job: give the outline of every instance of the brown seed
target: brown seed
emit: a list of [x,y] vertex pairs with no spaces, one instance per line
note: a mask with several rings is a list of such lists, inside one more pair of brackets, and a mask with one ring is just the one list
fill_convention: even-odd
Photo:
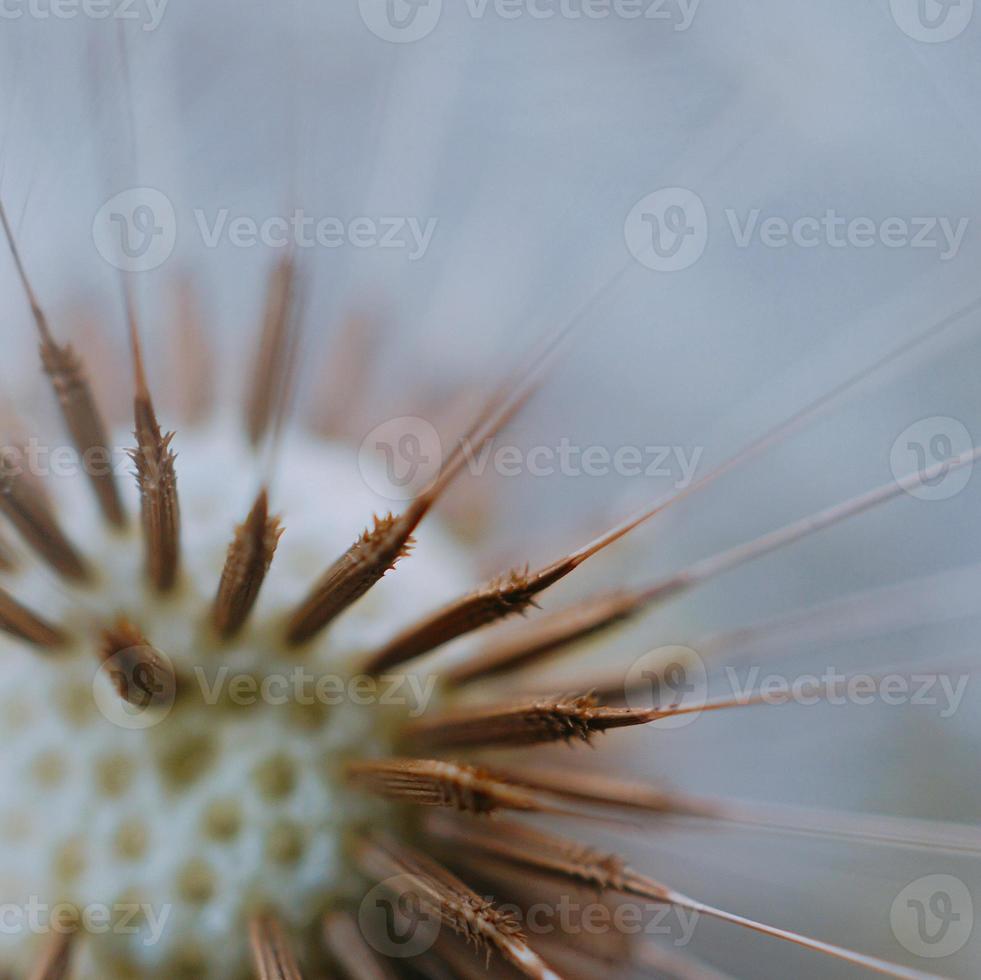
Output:
[[[539,651],[551,653],[615,625],[656,605],[679,595],[741,565],[791,545],[805,538],[899,497],[909,490],[977,460],[981,455],[981,447],[975,447],[953,458],[875,488],[758,537],[695,562],[684,569],[649,586],[616,596],[599,596],[573,612],[565,611],[550,619],[541,637],[535,633],[525,649],[519,642],[502,654],[478,654],[473,663],[466,663],[455,670],[455,678],[464,680],[482,676],[488,666],[492,673],[535,658]],[[444,639],[437,630],[438,617],[432,617],[399,635],[369,661],[369,670],[377,670],[376,662],[386,667],[411,659],[453,637],[446,630]],[[582,550],[568,560],[578,563],[585,559]],[[589,553],[596,553],[594,545],[589,547]],[[568,629],[561,625],[564,616]]]
[[0,571],[11,571],[15,569],[16,563],[14,555],[8,543],[0,536]]
[[14,526],[26,544],[47,562],[58,574],[72,581],[86,581],[90,573],[84,560],[60,527],[47,498],[30,475],[25,470],[19,452],[9,448],[0,453],[0,510]]
[[212,414],[216,390],[215,380],[216,376],[215,356],[204,325],[204,316],[200,308],[195,283],[189,275],[181,275],[175,287],[175,311],[176,327],[170,383],[175,390],[174,402],[180,418],[189,426],[205,422]]
[[20,604],[5,590],[0,587],[0,629],[39,647],[52,648],[64,645],[67,641],[67,635],[59,628],[50,624],[37,614]]
[[537,662],[569,644],[587,639],[591,635],[627,619],[637,608],[638,602],[636,594],[624,590],[607,594],[602,594],[571,607],[539,618],[487,643],[472,656],[443,672],[445,682],[451,686],[462,686],[482,679],[513,671]]
[[254,964],[259,980],[303,980],[298,963],[287,941],[284,929],[278,917],[267,912],[251,918],[249,925],[249,932]]
[[510,785],[482,769],[468,765],[434,760],[393,758],[384,760],[351,761],[346,768],[347,779],[357,788],[390,800],[424,806],[451,808],[478,815],[505,809],[534,812],[563,812],[529,792]]
[[297,272],[295,259],[288,254],[273,268],[270,277],[262,326],[252,368],[252,379],[247,392],[246,417],[246,428],[252,447],[258,446],[284,409],[288,398],[295,361],[299,327],[296,302]]
[[413,545],[412,530],[421,520],[417,507],[410,507],[404,514],[397,516],[390,514],[383,518],[374,517],[374,529],[364,531],[362,535],[320,578],[306,598],[291,615],[287,630],[287,642],[295,646],[312,639],[338,615],[360,598],[403,558],[410,553]]
[[180,516],[174,454],[170,447],[175,433],[162,434],[155,412],[147,381],[140,347],[132,298],[126,290],[126,300],[134,362],[136,389],[134,401],[136,448],[129,452],[136,466],[136,474],[141,500],[141,513],[147,577],[154,588],[161,592],[168,592],[175,586],[180,562]]
[[415,659],[454,639],[507,617],[524,612],[534,604],[535,596],[568,574],[576,564],[564,559],[533,574],[528,569],[514,570],[448,605],[401,632],[368,659],[364,666],[366,672],[374,674]]
[[110,676],[121,698],[141,709],[172,704],[177,691],[177,678],[173,668],[149,642],[139,629],[123,617],[119,617],[114,626],[103,631],[100,656],[104,664],[108,665]]
[[700,902],[633,870],[619,856],[604,853],[567,838],[512,822],[498,822],[491,833],[485,826],[433,818],[428,823],[429,832],[447,846],[463,848],[468,855],[481,853],[494,862],[501,861],[530,871],[592,887],[604,893],[615,893],[682,907],[771,937],[776,938],[891,976],[921,980],[929,975],[882,960],[743,917]]
[[494,949],[525,976],[537,980],[562,980],[527,944],[516,918],[495,908],[492,902],[481,897],[439,863],[425,855],[379,834],[356,842],[355,858],[362,871],[385,886],[394,888],[394,898],[401,900],[411,896],[433,920],[444,923],[474,946],[477,952]]
[[343,321],[336,341],[332,344],[327,362],[322,373],[324,381],[319,393],[319,403],[314,407],[312,425],[317,433],[329,439],[349,439],[357,429],[357,420],[362,418],[372,369],[378,351],[383,350],[382,323],[375,318],[359,314],[351,314]]
[[513,706],[495,706],[463,710],[412,722],[405,730],[405,738],[411,744],[423,747],[444,749],[505,747],[519,747],[562,741],[569,743],[575,741],[590,742],[593,735],[612,729],[646,724],[661,714],[660,709],[639,709],[601,706],[593,695],[545,698]]
[[529,387],[521,388],[509,395],[502,388],[492,394],[469,429],[446,461],[436,480],[413,500],[400,516],[375,517],[374,530],[367,530],[325,573],[291,616],[287,629],[287,642],[294,646],[306,642],[323,629],[337,616],[365,594],[412,549],[414,531],[463,468],[468,444],[475,442],[480,446],[494,436],[527,402],[535,389]]
[[85,470],[106,520],[115,527],[122,527],[125,523],[125,513],[114,475],[111,450],[103,418],[98,408],[80,356],[68,345],[62,346],[56,343],[26,273],[3,205],[0,201],[0,218],[24,291],[27,296],[40,337],[40,351],[43,367],[49,377],[60,407],[62,416],[84,465]]
[[65,980],[69,974],[74,950],[76,935],[75,931],[64,933],[54,933],[48,941],[41,955],[29,974],[29,980]]
[[324,917],[323,932],[325,943],[330,954],[341,968],[345,976],[362,980],[395,980],[396,975],[389,965],[381,960],[366,942],[357,921],[349,912],[333,912]]
[[236,528],[234,539],[229,547],[217,594],[212,609],[212,621],[218,635],[228,640],[240,631],[254,606],[283,532],[279,518],[268,516],[268,492],[263,488],[245,521]]

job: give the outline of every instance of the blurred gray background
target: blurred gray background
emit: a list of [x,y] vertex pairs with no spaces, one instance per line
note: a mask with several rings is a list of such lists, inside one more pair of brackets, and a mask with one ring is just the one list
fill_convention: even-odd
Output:
[[[583,2],[509,6],[448,2],[427,36],[386,41],[365,26],[382,5],[173,0],[157,13],[138,0],[133,19],[39,16],[28,8],[0,22],[3,193],[37,289],[59,326],[119,354],[124,337],[116,272],[93,245],[93,218],[108,198],[135,185],[159,189],[174,206],[176,245],[168,260],[138,277],[142,316],[157,378],[167,374],[176,282],[192,276],[220,356],[222,398],[238,398],[238,368],[250,353],[274,248],[204,243],[195,212],[262,219],[300,209],[312,216],[436,219],[431,247],[413,262],[403,248],[305,248],[310,284],[296,425],[310,417],[345,317],[359,311],[382,323],[362,429],[400,413],[425,414],[459,387],[480,386],[589,304],[542,391],[503,439],[516,446],[676,447],[704,473],[750,439],[901,342],[981,295],[981,15],[926,0],[926,11],[957,33],[944,41],[914,3],[841,0],[640,4],[652,17],[586,17]],[[786,634],[770,645],[774,663],[859,670],[935,658],[941,664],[976,663],[980,485],[977,476],[949,500],[903,499],[719,579],[619,635],[615,647],[628,661],[653,646],[700,638],[864,590],[924,578],[876,618],[875,636],[826,636],[835,616],[819,617],[813,635]],[[617,743],[630,768],[703,793],[975,822],[981,798],[976,762],[981,700],[974,682],[952,719],[930,706],[769,707],[704,717],[678,732],[636,732]],[[921,419],[952,419],[980,439],[981,314],[974,313],[885,372],[793,438],[642,529],[546,597],[549,609],[601,588],[642,582],[893,478],[889,460],[898,436]],[[955,954],[931,962],[904,948],[890,928],[890,906],[902,887],[926,874],[958,875],[981,908],[981,861],[756,833],[675,830],[617,843],[660,877],[709,902],[948,976],[975,977],[981,930]],[[494,475],[464,483],[450,512],[478,500],[493,536],[474,545],[476,575],[548,560],[678,485],[677,465],[668,476]],[[935,228],[922,246],[737,243],[729,215],[741,223],[753,212],[791,222],[808,216],[965,222],[957,248],[946,249]],[[666,186],[697,193],[708,215],[704,254],[686,269],[649,270],[626,248],[624,222],[638,200]],[[700,925],[692,950],[739,977],[850,976],[858,973],[724,926]],[[44,396],[33,371],[33,329],[9,259],[0,257],[4,397]],[[37,397],[32,422],[51,424],[46,397]]]

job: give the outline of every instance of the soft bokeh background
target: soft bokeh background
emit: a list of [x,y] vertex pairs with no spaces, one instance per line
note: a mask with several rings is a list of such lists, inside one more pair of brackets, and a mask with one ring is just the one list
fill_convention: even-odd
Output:
[[[445,4],[435,30],[412,43],[391,43],[369,32],[356,4],[170,0],[156,30],[139,2],[121,40],[116,19],[20,17],[0,24],[3,193],[38,292],[61,330],[78,329],[108,373],[126,371],[117,274],[93,246],[92,218],[109,197],[134,185],[160,189],[174,204],[178,237],[172,258],[138,278],[143,322],[159,384],[168,376],[176,282],[192,277],[219,351],[221,398],[237,398],[237,369],[249,354],[274,249],[204,246],[194,210],[262,219],[300,207],[312,217],[403,216],[439,222],[429,251],[416,262],[397,249],[315,248],[303,252],[310,278],[297,424],[311,415],[344,319],[357,310],[381,323],[363,430],[395,413],[429,414],[458,387],[480,385],[589,304],[544,389],[503,440],[521,446],[663,446],[702,452],[699,475],[761,431],[981,292],[981,15],[941,44],[909,36],[916,3],[854,0],[664,3],[665,19],[503,18],[473,1]],[[718,580],[636,625],[612,646],[627,662],[657,644],[690,641],[848,594],[922,577],[925,581],[874,614],[876,637],[830,637],[831,613],[805,638],[787,630],[766,654],[805,671],[878,667],[933,658],[943,666],[976,662],[980,490],[976,478],[951,500],[904,499]],[[676,732],[640,731],[619,739],[631,769],[701,792],[975,822],[981,799],[976,765],[981,705],[974,682],[954,718],[942,719],[936,706],[768,707],[709,717]],[[546,598],[550,609],[599,587],[639,583],[891,478],[890,455],[898,435],[922,418],[954,418],[980,439],[981,317],[975,312],[787,442],[637,533]],[[888,913],[898,891],[922,874],[955,873],[981,903],[981,868],[975,860],[737,832],[658,831],[658,836],[617,842],[660,877],[710,902],[946,975],[975,976],[981,932],[953,957],[918,960],[893,937]],[[557,475],[468,480],[454,501],[457,516],[474,499],[487,506],[494,539],[475,546],[475,566],[485,572],[549,559],[675,485],[673,477]],[[806,216],[968,220],[958,253],[943,260],[940,248],[736,246],[725,213],[754,210],[792,220]],[[638,199],[673,185],[696,192],[709,213],[705,255],[684,271],[654,272],[633,259],[624,242],[624,221]],[[849,976],[855,972],[726,927],[702,923],[692,950],[740,977]],[[37,395],[29,421],[55,432],[48,398],[34,375],[32,326],[9,260],[0,258],[3,396]]]

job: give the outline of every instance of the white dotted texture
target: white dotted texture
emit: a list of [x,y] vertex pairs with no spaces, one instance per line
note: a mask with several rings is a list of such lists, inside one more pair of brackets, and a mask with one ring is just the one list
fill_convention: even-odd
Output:
[[[350,675],[352,658],[383,640],[405,623],[458,593],[474,580],[464,557],[430,518],[413,555],[309,647],[287,652],[280,641],[285,616],[330,561],[348,547],[374,514],[390,509],[367,488],[358,471],[355,452],[296,436],[287,440],[275,463],[271,501],[286,530],[253,617],[239,639],[219,647],[208,629],[207,617],[234,525],[244,519],[259,487],[263,468],[228,424],[175,438],[184,548],[182,580],[173,597],[161,600],[145,587],[134,482],[128,471],[121,479],[129,498],[132,528],[123,535],[107,535],[80,476],[51,480],[65,528],[99,573],[95,587],[73,591],[32,560],[3,579],[6,588],[56,622],[69,623],[78,643],[67,653],[39,654],[0,634],[0,896],[0,967],[23,971],[43,941],[22,918],[29,903],[69,901],[84,909],[146,903],[148,911],[138,933],[88,936],[76,977],[236,977],[247,973],[246,919],[250,910],[267,903],[276,906],[296,930],[311,929],[326,900],[350,887],[342,863],[343,831],[373,806],[341,786],[337,772],[346,756],[386,751],[386,717],[400,708],[342,703],[298,715],[295,706],[263,703],[233,709],[182,699],[163,720],[141,731],[118,726],[99,713],[93,685],[108,684],[96,656],[99,629],[123,612],[185,673],[204,667],[211,682],[229,683],[240,670],[282,676],[299,666],[307,677]],[[225,814],[220,831],[207,830],[214,813]]]

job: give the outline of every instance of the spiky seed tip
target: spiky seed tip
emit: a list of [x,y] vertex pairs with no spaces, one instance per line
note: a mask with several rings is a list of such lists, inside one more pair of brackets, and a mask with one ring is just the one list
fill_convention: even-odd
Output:
[[283,926],[278,917],[270,913],[262,913],[253,917],[249,923],[249,932],[254,964],[258,980],[303,980],[296,958],[287,940]]
[[136,476],[141,498],[141,516],[144,540],[146,572],[151,585],[159,592],[169,592],[176,583],[180,562],[180,517],[174,454],[170,447],[175,433],[162,434],[148,386],[135,321],[131,313],[130,327],[136,382],[134,403],[136,448],[129,451],[136,468]]
[[69,639],[62,629],[49,623],[39,615],[16,601],[6,590],[0,588],[0,629],[35,646],[52,649],[65,645]]
[[489,900],[482,898],[442,865],[431,858],[381,835],[374,835],[356,842],[355,857],[360,868],[375,880],[398,888],[397,899],[408,893],[418,902],[420,908],[467,940],[479,952],[496,950],[525,976],[535,980],[562,980],[559,976],[529,947],[514,916],[500,911]]
[[104,423],[96,403],[80,358],[70,345],[57,345],[26,272],[4,206],[0,201],[0,220],[39,333],[42,365],[50,379],[64,419],[75,445],[85,464],[85,469],[105,518],[112,526],[121,527],[125,524],[125,514],[114,476],[109,445]]
[[367,660],[364,669],[371,675],[415,659],[455,639],[505,618],[525,612],[535,604],[535,597],[567,574],[576,566],[566,559],[533,573],[527,568],[514,570],[493,580],[483,587],[451,603],[401,632]]
[[444,675],[445,681],[449,686],[460,687],[482,679],[517,670],[539,661],[571,644],[585,640],[593,634],[628,619],[638,609],[638,594],[624,590],[594,597],[571,607],[541,617],[526,626],[522,626],[490,641],[462,662],[449,668]]
[[592,886],[603,892],[618,893],[681,907],[866,968],[875,972],[909,980],[939,980],[935,976],[906,968],[881,959],[752,920],[700,902],[632,869],[617,855],[603,853],[571,839],[513,822],[500,822],[490,834],[485,827],[470,825],[462,827],[456,822],[436,819],[428,821],[427,827],[434,837],[445,843],[465,846],[468,854],[482,853],[493,861],[500,861],[535,872]]
[[[729,570],[783,548],[896,498],[905,492],[954,469],[971,464],[981,456],[981,447],[975,447],[954,458],[935,465],[925,472],[917,471],[746,542],[697,561],[679,572],[634,593],[611,605],[602,596],[582,609],[572,620],[572,626],[567,630],[559,623],[555,634],[543,633],[540,652],[538,639],[533,638],[526,648],[519,644],[500,653],[478,654],[472,668],[467,663],[455,673],[454,679],[457,684],[495,671],[510,669],[511,665],[531,660],[541,652],[550,652],[611,627],[659,603],[673,598]],[[620,529],[569,556],[567,572],[626,532]],[[410,640],[420,643],[416,636],[410,634],[397,636],[376,658],[389,657],[386,667],[401,662],[399,645],[410,648]],[[630,529],[640,525],[637,520],[623,526]],[[432,631],[432,624],[424,623],[415,629],[419,633],[424,625]],[[420,654],[412,652],[405,660]]]
[[323,929],[325,944],[334,961],[340,966],[345,976],[366,980],[396,980],[396,975],[385,962],[383,962],[367,943],[356,919],[348,912],[339,911],[330,913],[324,918]]
[[29,974],[29,980],[64,980],[69,976],[76,942],[77,933],[73,931],[54,933],[44,948],[38,960]]
[[71,581],[83,582],[89,579],[90,571],[85,561],[62,530],[46,496],[31,475],[27,473],[16,451],[9,448],[0,453],[0,510],[10,521],[26,544],[48,563],[59,575]]
[[293,614],[287,628],[287,642],[293,647],[309,640],[366,593],[412,549],[415,530],[463,468],[466,458],[466,444],[473,440],[482,445],[494,436],[526,403],[531,394],[531,389],[520,389],[509,397],[502,390],[493,393],[464,437],[445,462],[436,480],[413,500],[402,515],[379,519],[376,515],[374,529],[366,531],[325,573]]
[[173,667],[149,642],[140,630],[124,617],[119,617],[113,626],[103,630],[99,652],[101,661],[107,668],[114,686],[122,699],[142,709],[173,703],[178,687],[178,679]]
[[358,540],[327,570],[291,616],[287,628],[287,642],[294,646],[304,643],[321,631],[339,614],[360,598],[404,557],[409,554],[414,544],[411,534],[418,521],[416,508],[410,507],[404,514],[397,516],[390,513],[382,518],[375,516],[373,529],[366,529]]
[[563,812],[533,794],[495,778],[484,769],[452,762],[425,759],[391,758],[392,759],[352,761],[346,768],[347,779],[354,787],[386,799],[423,806],[451,808],[476,815],[488,814],[503,809],[531,812]]
[[264,488],[259,494],[246,520],[236,528],[234,538],[229,548],[212,611],[212,621],[217,634],[224,639],[230,639],[240,631],[252,610],[271,564],[283,530],[279,517],[269,517],[268,492]]
[[589,743],[594,735],[612,729],[645,724],[657,717],[661,709],[639,709],[602,706],[592,694],[540,699],[522,704],[463,710],[420,720],[410,724],[405,731],[407,742],[425,747],[445,749],[496,747],[520,747],[562,741],[569,743],[576,741]]

